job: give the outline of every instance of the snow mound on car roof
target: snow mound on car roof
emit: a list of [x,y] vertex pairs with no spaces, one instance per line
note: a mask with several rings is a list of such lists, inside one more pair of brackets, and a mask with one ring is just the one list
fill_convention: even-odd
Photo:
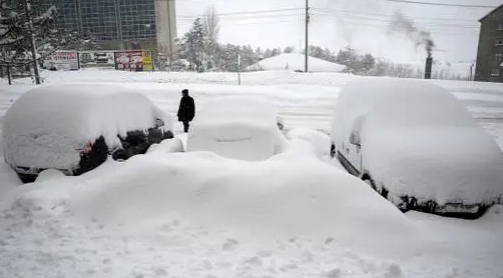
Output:
[[384,183],[390,191],[400,196],[416,196],[424,201],[435,200],[441,205],[452,202],[473,204],[479,203],[492,204],[499,201],[503,193],[503,157],[496,143],[474,120],[463,105],[451,94],[441,87],[421,81],[396,81],[387,80],[383,82],[372,82],[372,89],[380,95],[375,99],[373,108],[366,117],[362,134],[362,153],[365,158],[364,163],[374,177]]
[[117,135],[125,135],[127,131],[147,129],[154,126],[155,119],[160,117],[171,130],[173,123],[169,116],[158,109],[144,96],[120,85],[98,84],[60,84],[35,88],[22,95],[12,106],[5,115],[3,130],[4,156],[8,162],[19,166],[67,169],[77,164],[80,158],[78,150],[83,148],[87,141],[93,141],[102,135],[110,147],[119,146],[120,142]]
[[349,138],[353,124],[359,116],[366,115],[361,128],[361,148],[363,169],[368,171],[379,187],[383,186],[390,191],[390,197],[408,196],[415,197],[421,202],[433,200],[442,205],[449,202],[460,203],[483,203],[490,204],[501,201],[503,190],[503,158],[498,147],[492,138],[480,127],[456,98],[447,91],[433,84],[417,80],[403,80],[387,78],[372,78],[355,81],[347,84],[340,93],[333,125],[332,140],[350,146]]
[[193,122],[193,126],[189,134],[187,144],[188,151],[211,151],[223,156],[228,157],[253,161],[266,159],[273,155],[282,151],[285,143],[285,139],[278,127],[276,121],[276,115],[272,106],[266,97],[236,96],[229,96],[227,97],[219,97],[212,100],[208,101],[200,111]]

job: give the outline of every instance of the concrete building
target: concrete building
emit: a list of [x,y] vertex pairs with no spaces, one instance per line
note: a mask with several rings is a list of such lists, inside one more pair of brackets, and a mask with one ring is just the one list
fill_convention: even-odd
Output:
[[175,40],[177,36],[175,5],[175,0],[71,0],[67,1],[49,0],[43,4],[50,5],[56,3],[58,10],[58,18],[55,24],[61,29],[76,30],[83,34],[88,34],[105,42],[105,49],[156,49],[168,57],[175,52]]
[[503,4],[492,11],[480,20],[481,25],[478,49],[475,77],[475,81],[499,82],[503,83]]

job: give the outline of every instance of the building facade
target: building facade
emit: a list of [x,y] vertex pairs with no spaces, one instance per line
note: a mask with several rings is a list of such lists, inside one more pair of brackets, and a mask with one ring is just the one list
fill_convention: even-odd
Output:
[[175,5],[175,0],[71,0],[67,1],[49,0],[46,5],[56,4],[58,11],[58,17],[55,24],[59,28],[67,30],[76,30],[80,33],[89,35],[104,41],[110,49],[156,49],[160,52],[170,56],[175,52],[175,40],[177,36]]
[[480,20],[481,26],[480,31],[475,77],[475,81],[498,82],[503,83],[503,5],[501,5]]

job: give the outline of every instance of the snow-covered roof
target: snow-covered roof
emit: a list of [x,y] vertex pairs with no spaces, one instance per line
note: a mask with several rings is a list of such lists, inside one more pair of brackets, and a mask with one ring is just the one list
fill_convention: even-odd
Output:
[[172,121],[169,116],[154,106],[147,97],[119,85],[99,84],[59,84],[35,88],[22,95],[5,114],[3,130],[4,156],[8,162],[20,166],[27,166],[65,169],[79,162],[79,150],[88,142],[103,136],[109,147],[121,146],[117,134],[125,135],[127,131],[147,129],[154,126],[156,117],[162,119],[168,128],[172,129]]
[[[296,70],[300,71],[304,71],[304,66],[305,58],[304,54],[296,53],[287,53],[279,55],[273,57],[264,59],[257,63],[247,68],[249,70],[289,70],[293,71]],[[308,60],[310,72],[338,72],[343,71],[346,67],[338,64],[327,61],[310,56]]]

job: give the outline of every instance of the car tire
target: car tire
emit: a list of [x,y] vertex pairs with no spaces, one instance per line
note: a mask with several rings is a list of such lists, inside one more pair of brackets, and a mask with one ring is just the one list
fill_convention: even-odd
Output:
[[365,182],[373,189],[378,192],[377,188],[374,181],[369,174],[363,174],[361,178],[364,182]]
[[112,158],[117,161],[123,161],[128,159],[126,158],[128,158],[125,150],[123,149],[116,149],[112,154]]
[[32,183],[36,181],[37,175],[24,174],[18,173],[17,174],[19,178],[23,184]]

